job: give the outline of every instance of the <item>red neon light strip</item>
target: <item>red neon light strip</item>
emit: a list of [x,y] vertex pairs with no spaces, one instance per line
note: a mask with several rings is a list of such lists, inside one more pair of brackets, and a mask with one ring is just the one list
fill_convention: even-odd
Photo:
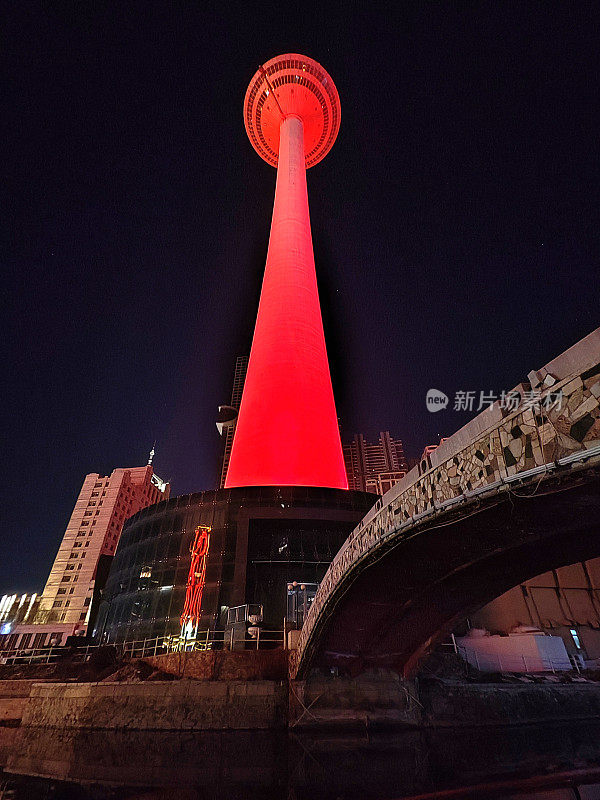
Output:
[[179,623],[183,626],[192,620],[197,627],[200,618],[203,590],[205,585],[206,567],[211,528],[206,526],[198,526],[195,531],[195,537],[191,549],[191,563],[187,582],[184,606]]

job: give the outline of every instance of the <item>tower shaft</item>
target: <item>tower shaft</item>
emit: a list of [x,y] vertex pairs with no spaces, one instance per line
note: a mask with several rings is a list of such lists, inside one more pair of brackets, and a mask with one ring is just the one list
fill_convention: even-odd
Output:
[[303,122],[299,116],[289,115],[281,122],[280,130],[276,190],[267,258],[255,330],[225,487],[259,485],[299,485],[348,489],[326,350],[316,279],[307,194]]

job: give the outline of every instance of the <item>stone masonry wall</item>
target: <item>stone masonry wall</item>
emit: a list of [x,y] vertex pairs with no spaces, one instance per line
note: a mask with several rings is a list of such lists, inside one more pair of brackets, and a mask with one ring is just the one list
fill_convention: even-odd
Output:
[[5,765],[9,756],[14,750],[18,730],[24,710],[28,702],[29,695],[34,681],[28,680],[0,680],[0,769]]
[[180,680],[167,682],[74,684],[38,684],[32,687],[30,697],[23,714],[22,728],[49,727],[53,728],[186,730],[255,729],[275,728],[287,724],[287,683],[273,681],[229,682]]

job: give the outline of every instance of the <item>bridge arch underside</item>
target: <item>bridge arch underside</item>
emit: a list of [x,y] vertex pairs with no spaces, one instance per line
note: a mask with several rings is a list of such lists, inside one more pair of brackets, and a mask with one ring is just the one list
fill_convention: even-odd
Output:
[[600,477],[596,472],[583,483],[566,489],[560,482],[543,482],[535,494],[532,487],[518,489],[489,505],[471,509],[469,515],[454,520],[439,518],[422,527],[407,538],[373,554],[368,563],[361,563],[340,587],[326,607],[323,621],[316,627],[300,664],[297,678],[305,677],[313,667],[336,667],[344,674],[354,675],[373,668],[388,668],[410,677],[437,642],[448,635],[458,623],[495,598],[522,582],[551,569],[600,556]]

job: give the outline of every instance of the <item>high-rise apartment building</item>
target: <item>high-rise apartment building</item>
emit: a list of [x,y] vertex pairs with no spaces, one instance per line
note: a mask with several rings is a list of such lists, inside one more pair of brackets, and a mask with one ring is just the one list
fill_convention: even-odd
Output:
[[[45,586],[33,624],[19,625],[12,635],[35,636],[37,647],[63,642],[68,635],[86,633],[91,616],[95,613],[100,591],[103,587],[125,520],[144,508],[169,498],[170,486],[154,474],[151,464],[143,467],[114,469],[110,476],[103,477],[94,472],[86,476]],[[26,646],[23,638],[13,646]]]
[[[230,408],[239,411],[248,365],[248,356],[238,356],[236,360]],[[237,419],[237,414],[228,425],[223,425],[220,429],[224,439],[223,454],[220,473],[219,488],[223,488],[225,484],[234,437]]]
[[351,444],[344,445],[343,449],[345,466],[348,479],[349,488],[357,490],[375,492],[379,494],[384,494],[406,474],[408,468],[403,449],[402,440],[391,437],[389,430],[380,433],[379,440],[375,445],[367,442],[362,434],[356,434]]

